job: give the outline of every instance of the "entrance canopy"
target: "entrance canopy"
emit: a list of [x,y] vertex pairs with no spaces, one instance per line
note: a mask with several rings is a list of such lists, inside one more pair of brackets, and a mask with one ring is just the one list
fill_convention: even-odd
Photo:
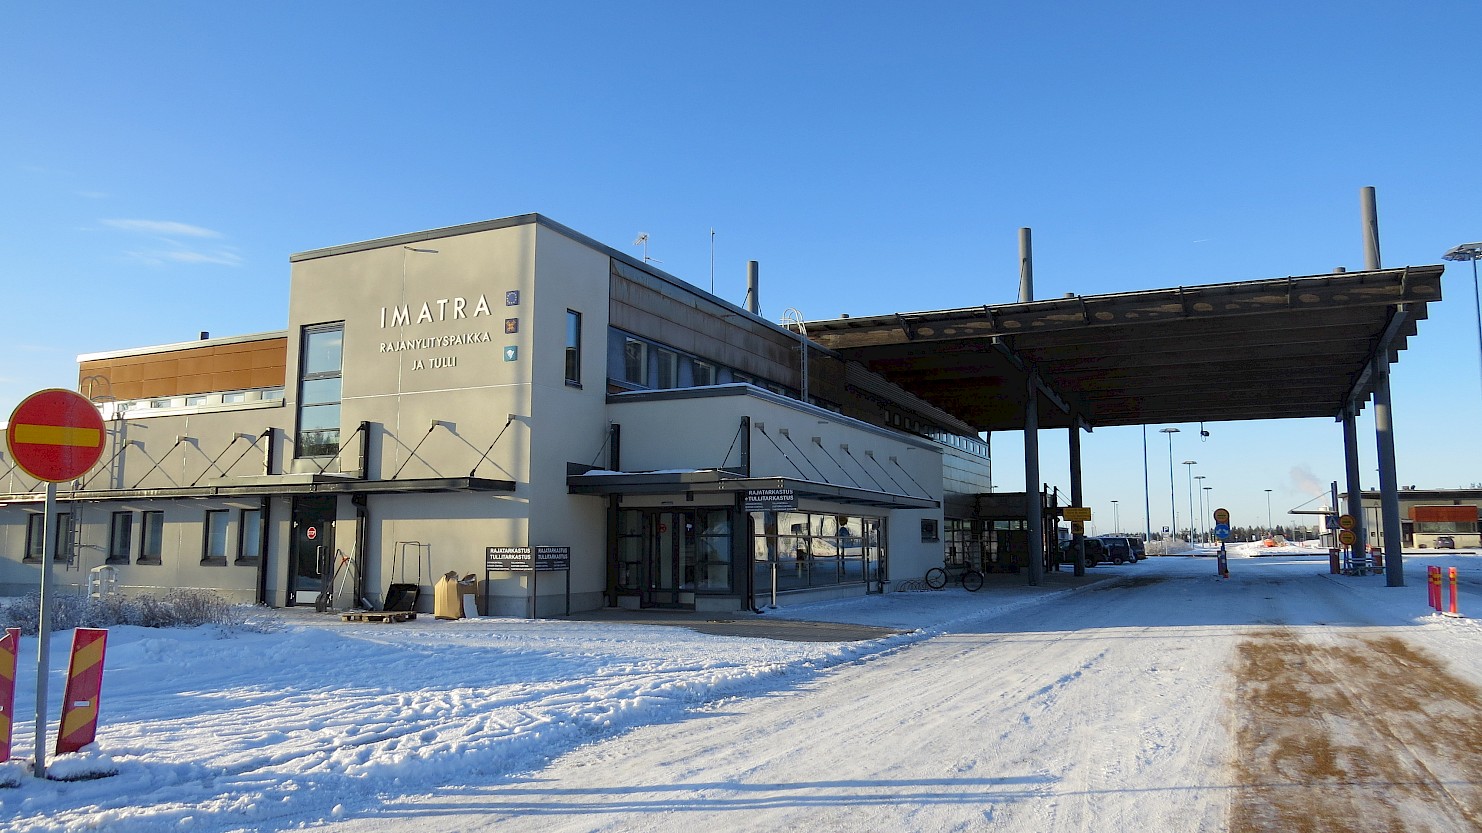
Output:
[[1078,420],[1088,427],[1207,421],[1339,416],[1350,402],[1359,408],[1374,390],[1376,363],[1393,363],[1426,314],[1427,303],[1441,300],[1441,265],[1435,265],[1087,296],[1002,305],[807,322],[807,336],[982,431],[1022,430],[1031,383],[1037,397],[1040,428],[1067,428]]

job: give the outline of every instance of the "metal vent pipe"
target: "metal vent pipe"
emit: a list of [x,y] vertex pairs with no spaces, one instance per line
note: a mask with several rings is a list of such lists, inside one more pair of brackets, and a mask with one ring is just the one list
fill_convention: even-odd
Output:
[[745,304],[745,309],[754,314],[760,315],[761,308],[759,301],[759,265],[757,261],[752,260],[747,262],[747,286]]
[[1034,301],[1031,235],[1031,228],[1024,227],[1019,229],[1019,254],[1021,266],[1019,290],[1019,303]]

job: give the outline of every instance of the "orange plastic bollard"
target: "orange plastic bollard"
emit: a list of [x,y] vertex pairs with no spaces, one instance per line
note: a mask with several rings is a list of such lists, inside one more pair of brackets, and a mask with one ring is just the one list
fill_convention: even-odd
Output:
[[1427,566],[1427,579],[1428,603],[1431,608],[1439,612],[1441,609],[1441,589],[1440,568],[1436,566]]
[[1457,595],[1458,575],[1456,567],[1449,567],[1450,591],[1450,606],[1449,613],[1453,616],[1459,616]]

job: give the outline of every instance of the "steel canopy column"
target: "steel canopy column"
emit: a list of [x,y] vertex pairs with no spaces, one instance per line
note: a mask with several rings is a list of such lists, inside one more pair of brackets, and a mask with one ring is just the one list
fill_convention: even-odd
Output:
[[1375,418],[1378,452],[1382,515],[1383,547],[1385,559],[1386,585],[1392,587],[1405,587],[1402,559],[1402,532],[1399,507],[1389,372],[1387,363],[1380,366],[1381,357],[1376,359]]
[[[1071,492],[1071,501],[1073,505],[1079,507],[1084,505],[1083,498],[1081,452],[1080,423],[1079,419],[1072,419],[1069,434],[1069,444]],[[1084,534],[1073,534],[1072,547],[1074,554],[1074,576],[1081,576],[1085,575]]]
[[[1346,487],[1348,497],[1346,513],[1354,518],[1355,526],[1353,531],[1359,544],[1366,544],[1368,540],[1363,509],[1359,462],[1356,418],[1358,407],[1351,403],[1344,410],[1343,423]],[[1333,507],[1336,512],[1339,507]]]
[[[1392,416],[1388,345],[1381,344],[1372,361],[1375,378],[1375,422],[1380,482],[1383,541],[1387,587],[1404,587],[1402,544]],[[1381,268],[1376,196],[1374,187],[1363,187],[1361,191],[1361,215],[1363,226],[1366,269],[1373,271]]]
[[1039,493],[1040,478],[1038,448],[1038,378],[1033,372],[1027,376],[1027,399],[1025,409],[1024,440],[1025,470],[1025,491],[1028,556],[1028,585],[1039,585],[1043,573],[1044,551],[1042,509]]

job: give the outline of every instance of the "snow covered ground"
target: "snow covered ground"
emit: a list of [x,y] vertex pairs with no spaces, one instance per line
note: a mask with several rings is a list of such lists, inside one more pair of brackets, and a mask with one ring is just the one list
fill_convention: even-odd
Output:
[[[9,831],[372,831],[813,830],[1280,830],[1282,801],[1340,793],[1362,817],[1373,795],[1410,830],[1478,829],[1482,798],[1474,752],[1430,748],[1389,722],[1374,724],[1420,773],[1390,774],[1373,762],[1332,775],[1260,771],[1251,761],[1288,760],[1272,714],[1282,687],[1335,686],[1348,702],[1384,702],[1358,678],[1262,683],[1250,662],[1269,651],[1303,658],[1283,665],[1334,663],[1350,645],[1401,645],[1455,680],[1441,695],[1394,706],[1454,721],[1466,731],[1482,723],[1482,710],[1467,699],[1482,683],[1482,623],[1430,615],[1425,596],[1425,564],[1460,567],[1462,613],[1482,613],[1482,555],[1406,553],[1408,588],[1386,588],[1384,576],[1328,576],[1326,556],[1289,547],[1252,559],[1236,547],[1228,581],[1216,578],[1212,559],[1171,557],[1089,571],[1108,580],[1072,590],[993,583],[982,592],[897,593],[783,609],[764,615],[888,626],[910,632],[852,644],[699,635],[684,628],[576,621],[491,619],[358,625],[300,613],[269,634],[115,628],[110,634],[97,750],[52,771],[114,768],[114,776],[68,783],[21,777],[19,787],[0,790],[0,828]],[[29,758],[36,641],[25,639],[20,653],[15,757]],[[54,639],[52,696],[60,699],[67,637]],[[1323,720],[1332,710],[1308,706],[1300,717]]]

